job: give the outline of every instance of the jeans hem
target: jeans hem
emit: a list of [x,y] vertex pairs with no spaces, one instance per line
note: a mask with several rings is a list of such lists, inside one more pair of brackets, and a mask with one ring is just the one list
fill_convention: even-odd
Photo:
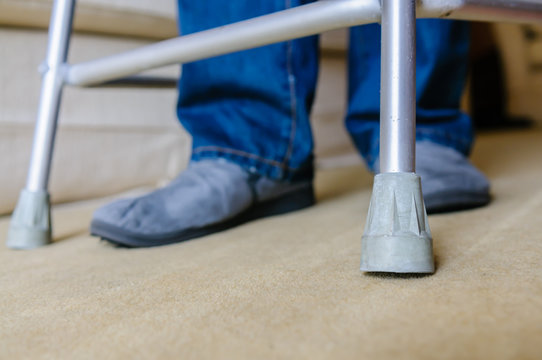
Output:
[[195,162],[206,159],[223,159],[234,163],[240,166],[248,172],[280,181],[311,181],[313,178],[312,157],[309,165],[305,165],[298,168],[292,168],[277,160],[269,159],[247,152],[231,148],[211,146],[205,146],[192,149],[191,161]]
[[[416,131],[416,142],[426,141],[451,148],[461,153],[466,156],[468,156],[472,147],[473,137],[467,138],[459,136],[455,136],[449,132],[441,131],[433,129],[418,129]],[[375,162],[379,159],[380,147],[379,135],[376,138],[372,139],[369,153],[362,155],[366,162],[368,168],[373,172],[375,168]]]

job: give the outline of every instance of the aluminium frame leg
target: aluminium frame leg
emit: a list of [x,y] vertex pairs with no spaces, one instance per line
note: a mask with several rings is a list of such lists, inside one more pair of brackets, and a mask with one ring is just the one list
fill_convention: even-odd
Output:
[[50,24],[46,64],[46,70],[43,75],[41,92],[31,157],[26,187],[22,190],[11,221],[6,244],[9,248],[20,249],[30,249],[50,243],[52,234],[50,212],[50,205],[48,189],[49,177],[59,109],[64,82],[64,75],[71,31],[74,9],[76,0],[54,0]]
[[382,0],[382,45],[381,90],[380,147],[380,165],[381,173],[375,176],[372,199],[362,240],[361,271],[373,272],[412,273],[434,273],[434,265],[431,234],[429,228],[421,190],[420,177],[415,174],[415,145],[416,89],[415,85],[416,57],[416,0]]

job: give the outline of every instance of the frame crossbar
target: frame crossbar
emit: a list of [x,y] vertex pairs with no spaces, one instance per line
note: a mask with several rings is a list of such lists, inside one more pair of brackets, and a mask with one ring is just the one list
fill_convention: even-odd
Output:
[[[380,0],[322,0],[317,2],[204,31],[163,41],[123,53],[72,65],[66,65],[65,82],[70,85],[83,86],[95,85],[139,73],[145,70],[178,63],[185,63],[233,52],[316,34],[326,31],[371,23],[380,22],[381,16]],[[542,22],[542,2],[531,0],[423,0],[418,2],[417,18],[447,18],[452,19],[521,22]]]

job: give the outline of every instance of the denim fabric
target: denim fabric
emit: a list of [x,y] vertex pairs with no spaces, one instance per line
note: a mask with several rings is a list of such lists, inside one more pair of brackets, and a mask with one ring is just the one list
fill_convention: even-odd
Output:
[[[467,72],[469,45],[469,24],[465,22],[431,19],[417,20],[417,57],[416,66],[417,116],[416,137],[417,141],[426,140],[453,148],[468,156],[473,140],[473,135],[470,117],[460,111],[460,100],[465,83]],[[380,58],[380,25],[372,24],[353,28],[350,32],[349,63],[349,103],[346,121],[346,126],[356,146],[372,170],[379,151]]]
[[[178,117],[185,128],[193,137],[192,160],[223,158],[236,162],[248,171],[279,180],[304,181],[313,178],[313,142],[309,120],[309,116],[315,92],[318,69],[318,38],[313,36],[195,62],[183,65],[183,73],[179,83]],[[468,152],[472,139],[469,118],[458,110],[459,101],[464,82],[468,41],[468,28],[466,24],[440,20],[424,20],[418,22],[418,120],[417,133],[418,139],[426,139],[456,148],[464,153]],[[353,28],[351,34],[349,85],[349,106],[346,125],[356,145],[371,167],[378,152],[378,130],[380,59],[380,35],[379,24]],[[178,0],[180,25],[180,32],[184,35],[311,2],[313,0],[266,0],[204,1]]]
[[[199,160],[205,158],[223,157],[234,161],[249,170],[275,179],[312,179],[312,153],[313,143],[309,120],[309,113],[313,100],[318,69],[318,38],[314,36],[244,51],[184,65],[179,87],[178,115],[182,124],[193,137],[192,160]],[[181,34],[186,34],[281,10],[307,2],[298,0],[268,1],[239,0],[231,1],[203,1],[179,0]]]

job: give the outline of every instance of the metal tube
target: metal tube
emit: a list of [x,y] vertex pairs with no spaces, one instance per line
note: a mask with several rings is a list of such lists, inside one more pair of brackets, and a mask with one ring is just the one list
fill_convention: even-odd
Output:
[[219,55],[319,33],[324,31],[363,24],[378,22],[380,18],[380,0],[324,0],[225,26],[164,41],[124,53],[71,66],[67,73],[66,82],[72,85],[87,86],[135,74],[147,69],[178,63],[184,63]]
[[[71,66],[66,74],[66,83],[81,86],[93,85],[139,73],[144,70],[176,63],[185,63],[232,52],[315,34],[328,30],[376,22],[380,21],[380,0],[321,0],[314,3],[205,31],[164,41],[124,53]],[[542,4],[534,0],[419,0],[419,17],[469,19],[477,19],[492,21],[542,22]]]
[[[176,63],[183,63],[300,37],[307,36],[334,29],[376,22],[380,21],[380,0],[320,0],[318,2],[202,32],[164,41],[124,53],[71,66],[66,74],[66,83],[81,86],[93,85],[139,73],[144,70]],[[542,21],[542,3],[534,0],[419,0],[418,17],[466,19],[475,19],[489,21],[505,21],[533,23]]]
[[58,114],[61,95],[64,82],[64,67],[66,61],[71,29],[75,0],[54,0],[50,24],[47,56],[45,65],[46,71],[42,80],[42,85],[32,152],[27,181],[26,189],[33,192],[46,191],[47,189]]
[[382,0],[382,30],[381,97],[380,138],[380,172],[415,172],[415,123],[416,109],[415,105],[416,89],[415,85],[416,61],[416,27],[415,0]]

